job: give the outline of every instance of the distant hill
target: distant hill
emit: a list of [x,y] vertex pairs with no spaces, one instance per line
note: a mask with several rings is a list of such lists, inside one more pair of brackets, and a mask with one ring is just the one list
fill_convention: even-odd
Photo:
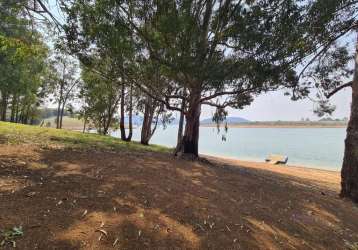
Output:
[[[244,118],[238,117],[227,117],[226,120],[227,123],[230,124],[236,124],[245,123],[249,123],[250,121]],[[213,124],[212,118],[207,118],[209,119],[205,119],[200,122],[202,125]]]
[[337,118],[335,119],[328,117],[324,118],[323,118],[318,121],[321,122],[348,122],[348,118],[338,119]]

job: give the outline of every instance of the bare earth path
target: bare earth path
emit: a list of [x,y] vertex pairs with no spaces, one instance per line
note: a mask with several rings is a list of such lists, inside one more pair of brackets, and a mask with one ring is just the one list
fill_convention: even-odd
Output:
[[[24,235],[16,240],[18,249],[354,249],[354,245],[358,240],[358,207],[350,202],[338,198],[340,173],[289,167],[271,166],[263,164],[213,158],[209,159],[211,163],[193,162],[175,159],[165,153],[87,150],[76,151],[59,147],[41,147],[29,144],[19,145],[11,145],[1,144],[0,149],[0,230],[22,225]],[[5,249],[12,247],[6,243]]]

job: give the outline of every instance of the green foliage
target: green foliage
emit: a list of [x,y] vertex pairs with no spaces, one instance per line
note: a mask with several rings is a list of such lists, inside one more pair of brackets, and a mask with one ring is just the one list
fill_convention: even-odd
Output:
[[80,97],[83,101],[83,104],[81,112],[81,117],[85,119],[95,126],[99,133],[107,134],[109,128],[115,126],[114,119],[115,112],[117,111],[120,98],[120,82],[110,75],[113,69],[112,61],[108,57],[101,60],[97,57],[95,69],[107,72],[109,77],[105,78],[96,72],[88,68],[84,67],[82,71],[82,82],[80,88]]
[[[1,10],[0,15],[1,22],[0,29],[0,85],[1,103],[0,107],[2,120],[6,120],[6,115],[11,102],[11,120],[14,120],[15,114],[19,121],[26,123],[34,119],[37,114],[37,108],[43,99],[46,86],[45,78],[47,69],[46,59],[47,59],[48,50],[42,41],[40,34],[30,26],[29,20],[25,18],[23,14],[25,1],[6,1],[0,3]],[[1,9],[4,5],[6,10]]]
[[16,245],[16,239],[24,235],[21,225],[20,227],[13,227],[13,228],[9,230],[5,230],[1,232],[0,237],[0,247],[2,247],[6,245],[7,244],[11,244],[15,249]]
[[[352,79],[353,73],[356,40],[352,39],[356,34],[358,26],[358,5],[357,1],[351,0],[317,0],[303,3],[306,15],[302,17],[306,23],[305,32],[301,34],[302,39],[305,41],[301,51],[302,55],[299,59],[301,64],[299,75],[300,79],[299,84],[294,88],[293,99],[298,99],[306,97],[312,93],[316,95],[317,103],[317,107],[314,112],[321,117],[325,114],[330,114],[334,111],[335,107],[329,104],[329,98],[343,88],[351,86],[349,83]],[[302,90],[296,92],[294,90]]]
[[[169,78],[172,90],[180,93],[185,87],[190,95],[199,92],[204,96],[211,96],[221,92],[225,89],[230,89],[233,94],[229,96],[229,100],[223,105],[238,108],[251,103],[253,94],[274,89],[281,85],[292,86],[296,81],[292,67],[292,58],[296,57],[302,42],[299,35],[302,31],[299,24],[301,19],[299,4],[294,1],[288,1],[284,5],[279,1],[250,1],[245,3],[210,1],[122,1],[98,0],[93,2],[89,1],[74,1],[73,5],[66,7],[69,16],[67,30],[68,45],[83,58],[90,58],[92,51],[100,51],[105,50],[118,59],[118,66],[122,67],[128,58],[132,58],[134,53],[140,57],[149,58],[160,64],[162,74]],[[156,87],[147,85],[148,90]],[[214,103],[209,103],[214,106],[220,106]]]

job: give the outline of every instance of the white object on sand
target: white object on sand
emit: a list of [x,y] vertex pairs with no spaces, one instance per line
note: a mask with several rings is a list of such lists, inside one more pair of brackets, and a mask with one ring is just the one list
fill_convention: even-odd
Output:
[[288,160],[288,157],[286,156],[278,155],[274,155],[272,154],[268,156],[265,160],[267,163],[274,164],[286,164]]

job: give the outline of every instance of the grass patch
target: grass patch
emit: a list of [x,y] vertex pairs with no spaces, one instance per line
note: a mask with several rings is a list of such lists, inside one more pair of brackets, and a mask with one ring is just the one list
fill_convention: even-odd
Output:
[[[63,126],[61,126],[65,129],[77,129],[82,130],[83,128],[83,121],[77,118],[73,118],[68,116],[64,116],[63,119]],[[56,126],[56,116],[52,117],[51,117],[44,120],[44,126],[48,123],[50,123],[51,126],[49,127],[55,128]]]
[[49,145],[56,145],[81,149],[92,149],[125,150],[132,150],[160,152],[170,152],[172,149],[163,146],[155,145],[145,146],[137,142],[126,142],[114,137],[66,130],[60,129],[48,128],[4,122],[0,122],[0,144],[39,144],[44,146]]
[[11,229],[2,231],[0,234],[0,247],[2,247],[6,245],[7,244],[11,244],[12,246],[12,247],[16,248],[16,239],[24,235],[23,234],[23,233],[21,225],[20,227],[14,227]]

